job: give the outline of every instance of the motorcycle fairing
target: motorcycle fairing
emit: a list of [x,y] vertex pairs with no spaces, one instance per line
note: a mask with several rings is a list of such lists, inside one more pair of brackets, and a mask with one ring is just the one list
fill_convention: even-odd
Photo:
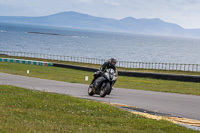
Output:
[[99,92],[101,85],[106,79],[103,77],[99,77],[95,80],[94,85],[96,95],[97,94],[99,94]]

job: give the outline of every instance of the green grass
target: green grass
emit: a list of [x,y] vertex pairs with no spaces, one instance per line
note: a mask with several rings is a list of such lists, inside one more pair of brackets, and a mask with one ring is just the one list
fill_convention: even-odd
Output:
[[[157,73],[161,73],[174,74],[189,75],[200,75],[200,72],[183,71],[164,70],[160,70],[146,69],[141,69],[127,68],[123,68],[119,67],[118,70],[128,71],[141,72]],[[101,65],[96,64],[84,63],[75,62],[63,61],[52,60],[44,59],[35,58],[25,57],[8,56],[5,55],[0,55],[0,57],[9,58],[27,59],[28,60],[37,60],[49,62],[59,63],[72,65],[83,66],[87,67],[100,68]]]
[[3,133],[11,132],[15,133],[18,132],[22,133],[35,132],[39,133],[50,132],[66,132],[68,133],[73,132],[100,133],[104,132],[123,133],[152,133],[158,132],[160,133],[164,132],[169,133],[188,133],[197,132],[164,120],[160,120],[158,121],[150,119],[144,118],[144,117],[127,112],[109,105],[93,101],[75,98],[70,96],[58,94],[43,92],[30,90],[17,87],[4,85],[0,85],[0,132]]
[[[71,69],[63,68],[51,67],[39,66],[23,64],[13,63],[0,62],[0,72],[27,76],[40,78],[45,79],[55,80],[74,83],[89,84],[92,78],[94,73],[92,72],[83,71]],[[146,90],[152,91],[167,92],[185,94],[196,95],[200,95],[200,83],[186,82],[175,81],[165,80],[161,80],[148,78],[128,77],[122,76],[118,76],[118,79],[114,87],[125,88],[133,89]],[[89,81],[85,81],[85,76],[89,76]],[[26,74],[27,70],[30,70],[30,74]]]

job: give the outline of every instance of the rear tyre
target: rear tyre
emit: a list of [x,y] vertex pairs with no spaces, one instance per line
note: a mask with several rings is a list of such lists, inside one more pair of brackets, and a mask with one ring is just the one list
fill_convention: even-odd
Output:
[[109,90],[110,86],[110,84],[108,83],[103,83],[100,90],[100,97],[105,97]]
[[91,86],[91,84],[88,89],[88,95],[93,96],[94,94],[93,90]]

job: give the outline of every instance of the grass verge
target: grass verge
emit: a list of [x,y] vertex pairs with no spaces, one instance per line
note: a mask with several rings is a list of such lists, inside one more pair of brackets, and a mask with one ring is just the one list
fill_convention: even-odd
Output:
[[75,98],[70,96],[58,94],[37,91],[25,89],[17,87],[4,85],[0,85],[0,132],[19,132],[23,133],[32,132],[97,132],[113,132],[126,133],[139,132],[139,133],[172,132],[176,133],[179,132],[188,133],[197,132],[164,120],[160,120],[158,121],[150,119],[124,111],[109,105],[93,101]]
[[[46,59],[35,58],[27,57],[20,57],[12,56],[0,55],[1,58],[16,58],[21,59],[34,60],[47,61],[45,62],[59,63],[72,65],[83,66],[87,67],[100,68],[101,65],[96,64],[84,63],[75,62],[65,61],[52,60]],[[118,67],[118,70],[128,71],[141,72],[157,73],[175,74],[188,75],[200,75],[200,72],[183,71],[163,70],[146,69],[142,69],[126,68]]]
[[[40,78],[45,79],[55,80],[74,83],[89,84],[91,79],[93,78],[93,72],[82,71],[78,70],[63,68],[51,67],[39,66],[24,64],[2,62],[1,62],[0,63],[0,72],[8,73],[18,75]],[[196,95],[200,95],[200,83],[184,82],[177,81],[163,80],[154,79],[148,78],[128,77],[123,76],[119,76],[117,81],[114,87],[133,89],[164,92],[176,93],[185,94]],[[89,81],[85,81],[85,76],[89,76]],[[31,70],[29,74],[26,74],[27,70]]]

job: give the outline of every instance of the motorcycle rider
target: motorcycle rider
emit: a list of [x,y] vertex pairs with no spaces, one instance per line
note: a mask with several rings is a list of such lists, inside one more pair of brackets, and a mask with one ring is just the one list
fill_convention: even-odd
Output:
[[105,62],[104,63],[97,72],[95,72],[94,76],[93,74],[94,78],[91,82],[90,85],[91,86],[92,86],[95,80],[99,77],[100,77],[102,73],[106,71],[108,69],[112,68],[115,72],[116,73],[117,72],[116,67],[117,66],[115,66],[117,62],[116,58],[111,58],[107,61]]

